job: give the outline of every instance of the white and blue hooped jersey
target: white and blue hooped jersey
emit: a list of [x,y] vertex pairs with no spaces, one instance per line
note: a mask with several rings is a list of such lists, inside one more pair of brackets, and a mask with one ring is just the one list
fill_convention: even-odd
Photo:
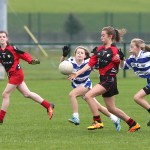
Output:
[[[72,87],[75,88],[80,85],[81,85],[87,88],[92,88],[92,83],[90,79],[89,78],[90,72],[91,74],[92,69],[90,69],[81,74],[75,79],[72,81]],[[89,61],[89,59],[84,60],[80,65],[78,65],[74,57],[70,57],[69,59],[68,57],[68,61],[72,63],[73,67],[73,72],[75,72],[83,68]]]
[[146,79],[150,78],[150,52],[148,52],[141,50],[139,53],[138,57],[136,57],[133,55],[132,55],[127,59],[126,60],[124,65],[124,69],[127,69],[132,68],[134,70],[135,74],[142,78],[148,78]]

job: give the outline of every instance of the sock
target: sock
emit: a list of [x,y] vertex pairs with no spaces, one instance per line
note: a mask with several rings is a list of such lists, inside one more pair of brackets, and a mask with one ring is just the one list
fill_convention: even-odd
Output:
[[149,112],[150,114],[150,108],[146,110]]
[[109,118],[110,118],[113,123],[115,123],[118,119],[118,117],[112,114],[111,114]]
[[50,103],[45,100],[42,100],[44,101],[40,104],[47,109],[49,108],[50,104]]
[[136,125],[136,122],[131,118],[127,121],[125,122],[131,127]]
[[98,122],[101,123],[101,119],[99,114],[98,116],[93,116],[93,120]]
[[6,112],[7,111],[2,110],[0,110],[0,119],[2,122],[5,116]]
[[74,113],[73,112],[73,117],[78,118],[79,120],[79,116],[78,112]]

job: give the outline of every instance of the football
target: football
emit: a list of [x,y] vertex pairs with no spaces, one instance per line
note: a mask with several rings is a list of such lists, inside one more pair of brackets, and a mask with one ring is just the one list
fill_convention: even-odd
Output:
[[66,60],[64,61],[63,61],[60,63],[58,68],[61,74],[62,73],[64,75],[68,75],[72,73],[73,71],[73,67],[72,63]]

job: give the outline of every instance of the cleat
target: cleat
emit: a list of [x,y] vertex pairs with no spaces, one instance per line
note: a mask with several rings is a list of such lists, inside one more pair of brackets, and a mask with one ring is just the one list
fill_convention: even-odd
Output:
[[53,116],[53,114],[54,104],[52,103],[50,103],[50,105],[48,109],[47,110],[48,116],[49,114],[49,119],[51,120]]
[[136,125],[129,128],[128,132],[134,132],[139,130],[140,128],[140,126],[137,122]]
[[116,131],[120,131],[121,129],[121,124],[120,126],[121,119],[119,117],[118,119],[114,124],[116,128]]
[[94,121],[92,125],[86,128],[89,130],[91,130],[100,129],[104,127],[104,124],[102,122],[100,123],[96,121]]
[[0,120],[0,125],[4,124],[3,123],[3,120]]
[[73,117],[67,120],[71,123],[75,123],[73,124],[78,125],[80,124],[80,122],[79,118]]
[[147,126],[150,126],[150,120],[147,124]]

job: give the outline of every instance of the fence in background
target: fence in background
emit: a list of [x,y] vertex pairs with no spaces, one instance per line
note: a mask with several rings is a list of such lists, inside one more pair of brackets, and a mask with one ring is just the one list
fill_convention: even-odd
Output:
[[[149,41],[150,33],[150,21],[148,21],[150,17],[150,13],[95,13],[89,14],[85,13],[87,14],[75,14],[83,25],[83,29],[80,33],[75,36],[74,37],[73,41],[78,42],[82,41],[83,42],[92,42],[99,41],[100,31],[104,26],[113,26],[117,28],[126,28],[128,32],[127,33],[124,38],[125,43],[131,41],[129,40],[135,37],[139,37],[146,41]],[[64,24],[68,16],[68,14],[62,14],[40,13],[34,14],[36,13],[31,13],[25,14],[21,13],[19,14],[9,13],[8,16],[8,29],[10,37],[10,39],[14,42],[20,43],[29,42],[27,43],[32,43],[31,39],[25,31],[23,27],[27,25],[32,32],[37,38],[39,42],[45,43],[54,42],[65,42],[70,40],[68,35],[64,32]]]

